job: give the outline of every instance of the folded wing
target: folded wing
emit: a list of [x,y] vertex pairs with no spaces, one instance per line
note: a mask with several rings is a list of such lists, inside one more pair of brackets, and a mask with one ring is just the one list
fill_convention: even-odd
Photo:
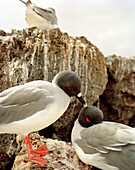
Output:
[[[49,104],[53,103],[54,99],[49,93],[49,91],[41,86],[40,87],[40,82],[36,82],[38,83],[31,84],[31,83],[10,88],[10,89],[3,91],[5,92],[0,93],[0,124],[5,124],[24,119],[28,117],[45,108]],[[44,85],[45,87],[45,84]],[[31,86],[32,85],[34,86]]]

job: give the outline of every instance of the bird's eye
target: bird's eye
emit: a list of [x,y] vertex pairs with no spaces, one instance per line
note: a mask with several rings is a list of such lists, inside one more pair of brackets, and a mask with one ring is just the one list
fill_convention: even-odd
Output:
[[86,115],[86,121],[90,123],[91,122]]
[[68,88],[69,91],[73,91],[75,89],[73,88]]

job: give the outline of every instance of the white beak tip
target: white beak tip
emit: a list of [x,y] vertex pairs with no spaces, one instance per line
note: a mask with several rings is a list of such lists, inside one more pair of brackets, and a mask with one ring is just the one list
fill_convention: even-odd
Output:
[[82,93],[80,93],[76,96],[81,97],[82,95]]

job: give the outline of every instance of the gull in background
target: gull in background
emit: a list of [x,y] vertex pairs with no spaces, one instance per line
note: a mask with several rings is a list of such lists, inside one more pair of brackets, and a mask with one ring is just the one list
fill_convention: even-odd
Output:
[[29,0],[26,2],[25,2],[21,0],[18,0],[22,2],[26,5],[26,18],[27,24],[29,28],[36,27],[42,30],[53,29],[58,28],[58,22],[56,14],[54,9],[50,7],[49,7],[45,9],[42,8],[37,6],[34,4]]

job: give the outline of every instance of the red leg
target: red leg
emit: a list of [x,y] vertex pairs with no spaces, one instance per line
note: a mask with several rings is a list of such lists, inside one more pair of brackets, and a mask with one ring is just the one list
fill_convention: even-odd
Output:
[[32,145],[30,139],[30,134],[28,134],[25,138],[25,142],[26,140],[25,144],[26,142],[29,146],[30,152],[31,153],[35,155],[42,155],[43,156],[47,154],[48,153],[48,149],[45,145],[41,145],[38,149],[34,150],[33,151]]
[[31,152],[30,143],[29,138],[30,140],[29,136],[30,135],[26,136],[24,140],[25,142],[28,154],[28,159],[31,160]]
[[28,159],[32,162],[34,162],[40,165],[48,164],[47,163],[47,161],[43,158],[39,156],[31,157],[31,153],[35,155],[42,155],[43,156],[47,154],[48,153],[48,149],[45,145],[41,145],[37,150],[33,150],[32,145],[30,139],[30,134],[29,134],[25,137],[24,141],[25,141],[28,154]]

